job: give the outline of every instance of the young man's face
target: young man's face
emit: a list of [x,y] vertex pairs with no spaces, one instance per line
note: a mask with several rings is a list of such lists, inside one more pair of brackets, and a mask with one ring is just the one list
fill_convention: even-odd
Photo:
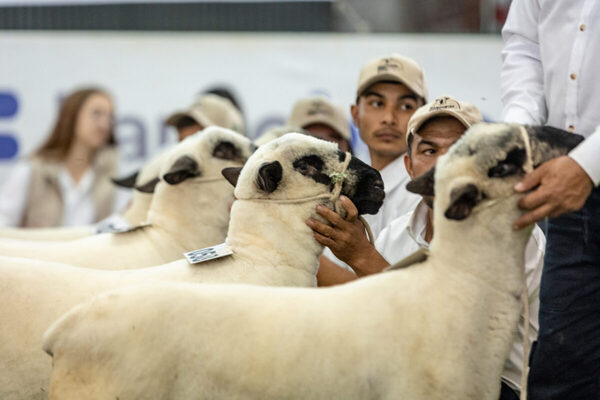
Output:
[[[434,118],[426,122],[413,136],[410,152],[410,157],[408,154],[404,156],[404,160],[407,171],[412,179],[422,175],[434,167],[437,160],[441,155],[445,154],[448,150],[465,132],[466,128],[460,121],[455,118],[447,116]],[[426,198],[426,200],[429,206],[432,199]]]
[[417,108],[423,104],[422,100],[403,84],[395,83],[380,82],[372,85],[359,97],[357,104],[351,107],[351,111],[355,125],[359,128],[361,137],[368,147],[371,153],[378,157],[393,160],[406,151],[406,130],[408,121]]

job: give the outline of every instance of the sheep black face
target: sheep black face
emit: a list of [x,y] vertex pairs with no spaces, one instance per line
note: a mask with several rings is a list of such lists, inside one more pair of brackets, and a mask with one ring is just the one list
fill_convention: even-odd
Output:
[[[581,136],[549,127],[521,127],[517,125],[480,123],[470,128],[460,140],[455,143],[445,156],[439,159],[435,168],[407,185],[407,190],[424,195],[434,195],[433,178],[435,173],[436,207],[443,206],[445,218],[455,220],[462,220],[468,217],[479,205],[490,204],[504,198],[521,196],[513,190],[514,185],[531,169],[552,158],[566,154],[584,139]],[[441,195],[445,198],[438,200]]]
[[341,192],[352,200],[361,214],[375,214],[381,206],[384,198],[383,183],[379,172],[354,157],[346,161],[347,153],[340,152],[335,144],[299,134],[288,134],[280,138],[261,146],[249,160],[243,169],[227,169],[222,172],[232,184],[236,185],[235,196],[241,199],[269,199],[277,201],[291,201],[310,198],[334,192],[336,185],[341,185]]
[[[217,179],[221,177],[221,170],[226,167],[243,165],[256,148],[249,139],[233,131],[218,127],[210,127],[185,139],[170,150],[161,167],[159,176],[169,185],[176,185],[189,180]],[[152,192],[160,180],[158,177],[140,185],[136,189],[148,193]]]

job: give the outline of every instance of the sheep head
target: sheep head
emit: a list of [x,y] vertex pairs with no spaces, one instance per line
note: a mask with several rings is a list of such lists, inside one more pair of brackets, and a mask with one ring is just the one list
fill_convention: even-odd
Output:
[[157,183],[161,180],[170,185],[177,185],[183,182],[221,177],[221,170],[227,167],[243,165],[255,149],[250,140],[238,133],[228,129],[213,126],[186,138],[157,159],[160,164],[158,174],[135,188],[145,192],[153,192]]
[[584,139],[581,136],[550,127],[523,127],[518,125],[481,123],[475,125],[467,131],[437,163],[435,168],[406,185],[410,191],[425,195],[433,195],[434,179],[435,174],[435,208],[443,208],[445,218],[453,220],[463,220],[473,212],[507,198],[513,198],[515,215],[520,214],[515,203],[522,194],[515,193],[513,187],[530,170],[550,159],[567,153]]
[[250,158],[244,167],[238,170],[227,170],[222,173],[236,186],[235,193],[236,197],[242,199],[257,199],[283,201],[309,198],[333,192],[337,181],[341,183],[341,192],[352,200],[361,214],[376,214],[384,199],[383,182],[378,172],[355,157],[351,158],[344,173],[340,175],[348,155],[339,150],[336,144],[297,133],[289,133],[260,147]]

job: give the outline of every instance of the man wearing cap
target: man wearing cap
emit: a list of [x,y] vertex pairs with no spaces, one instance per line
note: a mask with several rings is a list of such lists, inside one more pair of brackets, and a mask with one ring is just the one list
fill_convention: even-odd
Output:
[[[426,173],[435,165],[438,157],[446,153],[450,146],[455,143],[472,124],[482,121],[482,116],[475,106],[469,103],[456,100],[449,96],[441,96],[434,101],[420,108],[408,122],[407,142],[408,150],[403,159],[411,179]],[[363,241],[346,260],[359,276],[374,274],[422,249],[427,249],[434,235],[433,216],[433,198],[424,196],[413,210],[395,219],[382,231],[377,239],[374,248],[367,240]],[[536,224],[526,248],[525,261],[530,313],[529,324],[531,344],[535,338],[538,330],[539,291],[545,244],[545,238],[540,228]],[[501,399],[517,400],[520,387],[523,356],[522,347],[525,319],[521,318],[516,338],[502,375],[502,386]]]
[[177,129],[179,141],[209,126],[214,125],[234,130],[242,134],[244,133],[243,119],[237,108],[226,98],[213,94],[203,94],[186,109],[186,110],[174,113],[166,120],[166,124]]
[[[361,68],[356,95],[356,103],[350,107],[353,120],[360,132],[361,137],[368,147],[372,166],[380,171],[384,182],[386,198],[378,214],[365,216],[375,236],[393,219],[413,209],[419,201],[420,197],[406,190],[405,185],[410,179],[401,157],[406,151],[406,129],[408,121],[417,108],[425,103],[427,95],[423,71],[419,64],[407,57],[394,54],[387,57],[382,57],[370,60]],[[321,257],[318,278],[320,285],[335,284],[352,272],[342,268],[329,249],[325,249],[324,256]],[[309,219],[306,224],[314,230],[316,240],[328,247],[336,246],[338,252],[343,251],[341,247],[348,246],[353,247],[352,243],[336,243],[336,236],[345,234],[337,228],[320,222],[315,219]],[[331,224],[333,217],[325,207],[317,207],[317,212]],[[342,197],[342,205],[346,210],[355,208],[348,198]],[[356,229],[363,226],[357,221],[353,220]]]
[[325,98],[321,96],[315,96],[313,97],[303,98],[297,101],[294,106],[287,122],[288,126],[296,126],[302,128],[312,136],[328,141],[337,143],[340,150],[347,152],[351,151],[350,141],[351,133],[350,135],[349,123],[342,109]]

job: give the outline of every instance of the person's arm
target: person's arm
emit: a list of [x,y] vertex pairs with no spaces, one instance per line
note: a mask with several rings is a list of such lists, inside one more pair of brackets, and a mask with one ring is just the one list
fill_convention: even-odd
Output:
[[317,278],[318,286],[331,286],[346,283],[354,280],[358,278],[355,273],[347,269],[336,264],[324,255],[321,255],[319,259],[319,268],[317,274]]
[[538,31],[538,19],[540,11],[538,0],[513,0],[506,22],[502,30],[502,36],[505,43],[502,52],[501,84],[503,108],[503,120],[507,122],[534,125],[543,125],[547,119],[547,110],[544,93],[543,72],[539,46]]
[[[382,257],[368,240],[362,224],[358,219],[358,211],[350,199],[345,196],[340,196],[340,202],[348,214],[345,219],[333,211],[322,205],[317,206],[317,213],[329,223],[324,223],[310,217],[305,223],[314,231],[314,238],[320,243],[330,248],[334,255],[349,265],[359,277],[379,272],[390,264]],[[329,272],[325,266],[324,274]]]
[[0,227],[16,227],[20,225],[26,205],[31,176],[31,165],[27,162],[19,162],[10,172],[0,190]]

